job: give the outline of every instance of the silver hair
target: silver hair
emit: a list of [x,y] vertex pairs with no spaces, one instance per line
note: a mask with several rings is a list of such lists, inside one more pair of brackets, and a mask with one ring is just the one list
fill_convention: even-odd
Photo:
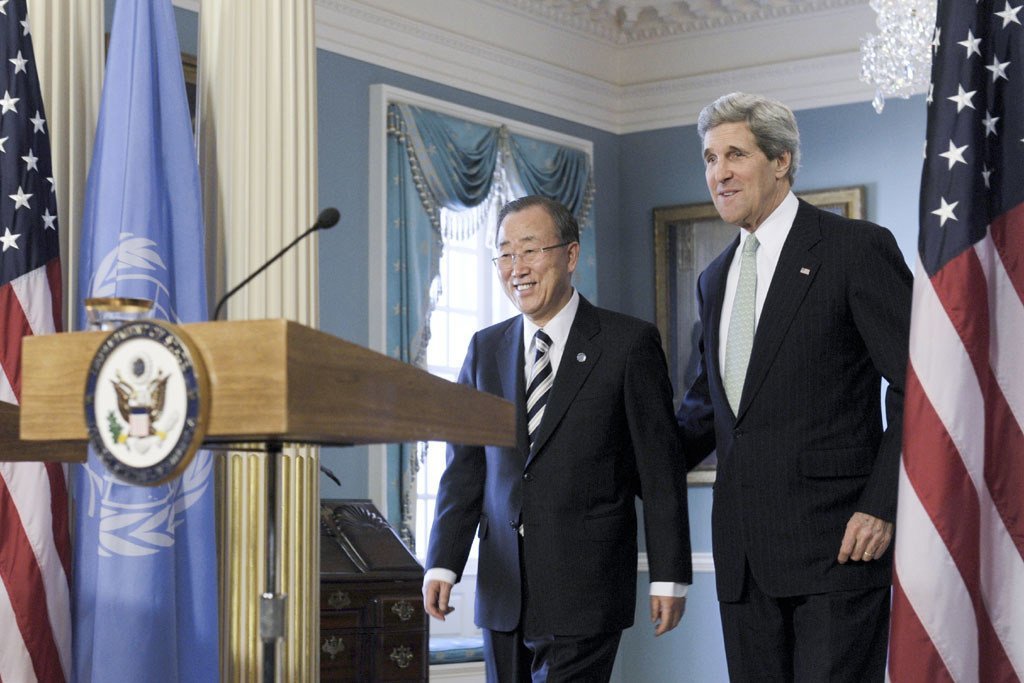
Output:
[[746,123],[760,148],[770,160],[779,159],[784,152],[791,152],[791,162],[787,177],[792,186],[800,162],[799,133],[794,114],[785,104],[763,96],[736,92],[722,96],[704,108],[698,117],[697,132],[702,141],[709,130],[725,123]]

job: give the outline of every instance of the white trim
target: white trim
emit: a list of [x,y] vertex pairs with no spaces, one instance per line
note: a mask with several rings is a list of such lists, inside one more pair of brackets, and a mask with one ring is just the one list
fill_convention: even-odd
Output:
[[486,683],[486,671],[484,662],[472,662],[429,665],[429,682],[434,683],[450,682],[467,683]]
[[[858,0],[824,0],[776,17],[685,32],[673,38],[621,46],[581,35],[571,27],[547,23],[497,2],[478,3],[458,34],[449,23],[425,24],[417,7],[393,7],[376,0],[315,0],[317,48],[615,134],[623,134],[693,124],[702,106],[728,91],[758,92],[782,100],[795,110],[870,101],[875,91],[859,80],[860,62],[857,37],[869,26],[870,11]],[[769,65],[757,60],[788,31],[808,39],[805,50],[787,46],[787,57]],[[511,42],[500,36],[490,41],[475,37],[496,21],[521,37]],[[199,12],[200,0],[173,0],[177,6]],[[459,0],[438,1],[436,15],[456,6]]]
[[[371,228],[368,235],[368,291],[369,295],[368,320],[368,336],[369,348],[387,355],[386,342],[386,225],[386,201],[387,175],[386,98],[380,85],[371,85],[369,103],[370,108],[369,129],[369,188],[368,221]],[[385,444],[373,444],[368,447],[367,487],[368,496],[379,510],[387,511],[387,449]]]
[[[698,74],[657,76],[645,82],[638,80],[617,82],[620,72],[644,73],[636,64],[660,57],[673,59],[693,53],[694,61],[707,59],[705,41],[719,34],[727,36],[731,28],[720,28],[682,36],[663,52],[619,53],[598,62],[620,65],[597,77],[560,64],[580,64],[579,60],[543,59],[498,46],[352,0],[317,0],[317,46],[331,52],[618,134],[693,124],[701,107],[724,92],[742,90],[762,93],[783,100],[795,110],[871,100],[874,91],[859,80],[859,54],[854,41],[838,41],[832,52],[769,64],[748,64]],[[858,24],[850,20],[863,14],[863,7],[856,6],[814,14],[816,23],[836,19],[829,25]],[[549,39],[575,44],[578,38],[565,31],[551,30]],[[760,28],[777,32],[782,18],[759,23]],[[737,39],[756,43],[758,37],[745,34]],[[604,50],[620,51],[627,48],[605,45]]]
[[621,122],[617,132],[628,133],[695,124],[700,111],[705,105],[726,92],[757,92],[784,102],[792,109],[798,110],[869,101],[874,94],[871,88],[858,80],[860,53],[848,52],[841,54],[738,69],[708,75],[692,76],[623,88]]

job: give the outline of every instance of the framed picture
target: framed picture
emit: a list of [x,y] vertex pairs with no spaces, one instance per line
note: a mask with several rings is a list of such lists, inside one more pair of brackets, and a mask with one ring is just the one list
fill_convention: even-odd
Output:
[[[700,334],[696,295],[697,277],[736,237],[738,228],[721,220],[713,204],[709,203],[682,205],[655,208],[653,212],[655,260],[656,320],[667,357],[670,375],[675,392],[674,401],[677,409],[686,390],[696,378],[699,359],[698,344]],[[820,208],[851,218],[863,218],[865,190],[862,186],[796,194],[802,199]],[[687,476],[690,483],[707,484],[715,482],[716,458],[713,454]]]
[[183,52],[181,53],[186,92],[189,105],[189,109],[193,125],[193,132],[196,128],[197,79],[197,56]]

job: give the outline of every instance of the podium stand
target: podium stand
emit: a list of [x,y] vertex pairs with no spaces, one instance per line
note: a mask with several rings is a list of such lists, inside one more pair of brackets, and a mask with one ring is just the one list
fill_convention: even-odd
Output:
[[[283,597],[278,591],[276,497],[280,449],[286,443],[343,445],[430,440],[508,446],[515,445],[515,409],[508,401],[438,378],[415,367],[286,319],[197,323],[180,326],[201,353],[210,379],[209,416],[204,445],[225,449],[233,444],[262,444],[268,451],[267,470],[266,590],[261,600],[260,626],[263,642],[264,680],[274,680],[277,643],[283,631]],[[82,332],[24,338],[19,442],[3,429],[11,426],[16,408],[7,407],[0,411],[0,443],[5,454],[24,447],[25,460],[38,459],[84,461],[87,433],[82,400],[89,363],[108,333]]]

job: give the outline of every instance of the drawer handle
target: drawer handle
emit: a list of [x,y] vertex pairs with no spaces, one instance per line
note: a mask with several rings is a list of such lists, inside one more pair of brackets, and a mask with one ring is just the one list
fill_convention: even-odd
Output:
[[345,651],[343,639],[335,635],[324,640],[322,646],[322,650],[329,655],[331,660],[333,661],[338,653]]
[[389,657],[398,667],[403,669],[408,667],[414,658],[414,655],[412,651],[409,647],[403,645],[394,648]]
[[341,609],[350,606],[352,603],[351,598],[348,592],[339,590],[331,594],[328,599],[329,606],[335,609]]
[[391,611],[402,621],[409,621],[415,612],[415,608],[408,601],[403,600],[391,606]]

